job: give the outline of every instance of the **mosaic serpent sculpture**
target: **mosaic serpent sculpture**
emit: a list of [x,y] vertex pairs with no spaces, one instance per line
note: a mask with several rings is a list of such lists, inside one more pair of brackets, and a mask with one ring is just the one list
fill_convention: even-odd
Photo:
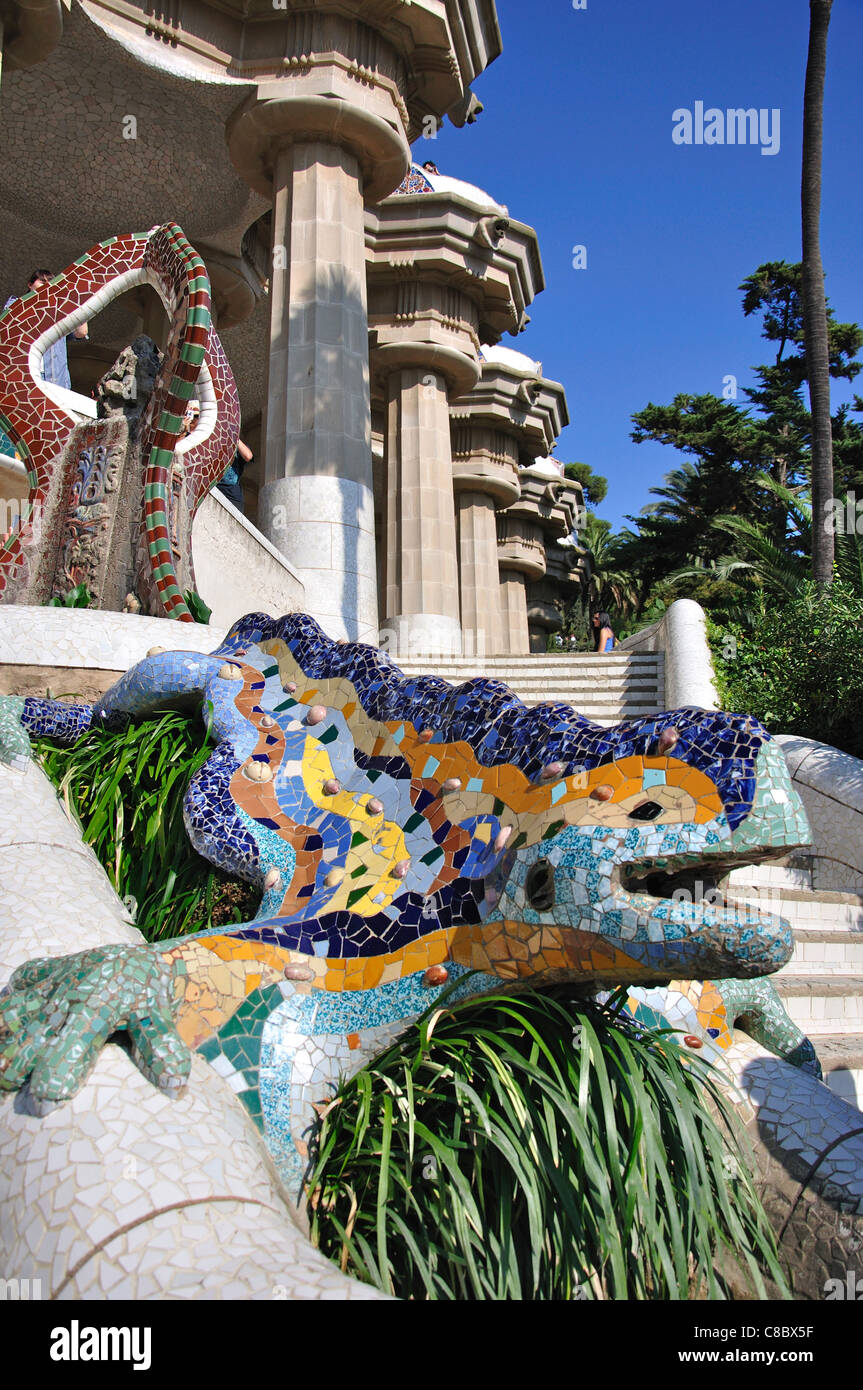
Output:
[[591,991],[627,983],[632,1013],[680,1028],[685,1044],[715,1056],[730,1045],[733,1021],[745,1013],[775,1052],[815,1070],[814,1053],[762,978],[789,959],[793,942],[786,922],[751,909],[649,896],[637,880],[695,865],[716,871],[808,843],[808,825],[778,747],[755,720],[692,708],[603,729],[557,703],[527,709],[503,683],[475,679],[456,689],[435,677],[407,678],[371,646],[330,642],[310,617],[251,614],[238,621],[213,655],[156,650],[128,672],[95,707],[11,696],[3,703],[0,744],[7,759],[27,757],[28,731],[72,742],[100,721],[146,716],[175,697],[201,699],[217,748],[188,788],[184,816],[194,846],[212,862],[262,888],[256,919],[151,947],[111,946],[20,967],[0,1003],[0,1086],[56,1102],[73,1096],[110,1033],[126,1027],[141,1070],[167,1091],[183,1087],[196,1048],[227,1081],[258,1125],[282,1175],[295,1193],[300,1187],[313,1104],[327,1097],[332,1083],[378,1052],[448,986],[458,998],[494,987],[571,980]]
[[[142,456],[146,461],[141,508],[142,538],[158,615],[194,622],[181,592],[171,543],[172,525],[171,473],[174,450],[181,435],[185,405],[192,396],[202,395],[201,437],[183,456],[184,503],[190,519],[210,486],[221,477],[235,450],[239,427],[239,405],[233,377],[211,320],[210,287],[204,264],[175,223],[148,231],[114,237],[89,250],[42,289],[25,294],[0,315],[0,424],[16,445],[29,473],[29,506],[0,546],[0,601],[14,602],[29,581],[36,538],[53,527],[50,513],[44,525],[33,525],[47,504],[64,446],[75,420],[63,394],[38,379],[44,349],[105,307],[112,299],[140,284],[155,286],[173,323],[160,376],[142,423]],[[186,555],[184,569],[191,576],[191,554]]]

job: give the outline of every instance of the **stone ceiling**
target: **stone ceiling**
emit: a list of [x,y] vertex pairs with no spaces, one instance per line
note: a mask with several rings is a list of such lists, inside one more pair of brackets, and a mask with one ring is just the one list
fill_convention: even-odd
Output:
[[[232,168],[224,140],[224,121],[250,88],[240,84],[194,82],[142,65],[74,7],[65,19],[63,39],[48,60],[26,71],[3,73],[0,100],[0,282],[3,297],[23,291],[30,271],[41,264],[57,271],[98,242],[118,233],[149,228],[169,219],[178,222],[194,245],[199,240],[236,253],[246,227],[268,208],[264,200],[249,190]],[[240,385],[247,419],[260,410],[265,386],[267,306],[263,300],[250,321],[225,335],[225,347]],[[120,300],[91,322],[93,343],[120,350],[135,330],[135,316]],[[130,130],[129,116],[136,118],[136,139],[124,138],[124,126]]]

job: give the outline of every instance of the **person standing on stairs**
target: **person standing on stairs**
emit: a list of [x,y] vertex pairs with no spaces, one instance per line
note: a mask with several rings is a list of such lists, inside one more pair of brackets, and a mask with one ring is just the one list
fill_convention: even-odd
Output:
[[594,612],[592,619],[594,643],[594,651],[603,653],[613,651],[616,641],[611,624],[611,617],[606,611]]

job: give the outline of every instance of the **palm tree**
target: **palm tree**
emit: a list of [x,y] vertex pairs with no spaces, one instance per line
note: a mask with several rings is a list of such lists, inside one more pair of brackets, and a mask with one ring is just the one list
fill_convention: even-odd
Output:
[[609,524],[601,520],[593,513],[588,511],[579,533],[580,542],[586,551],[586,567],[587,583],[582,597],[588,604],[601,609],[616,610],[625,618],[636,609],[638,598],[637,586],[633,574],[617,567],[617,538],[611,535]]
[[822,172],[823,110],[828,31],[833,0],[810,0],[810,24],[804,100],[802,177],[801,182],[802,238],[802,310],[812,421],[812,502],[816,524],[812,530],[812,576],[818,587],[827,587],[833,579],[834,533],[828,519],[833,491],[833,473],[828,330],[824,286],[824,275],[820,249],[820,215]]
[[[756,475],[755,481],[781,503],[788,517],[789,531],[784,544],[777,543],[767,522],[729,515],[714,518],[713,528],[729,536],[734,541],[734,553],[723,557],[709,568],[716,579],[751,580],[753,598],[782,603],[801,597],[811,577],[809,556],[811,551],[813,531],[813,509],[799,492],[781,485],[768,474]],[[837,534],[832,576],[843,582],[852,593],[863,599],[863,537],[852,527]],[[675,585],[705,576],[705,568],[700,566],[679,570],[666,582]],[[843,513],[848,506],[848,497],[839,503]]]

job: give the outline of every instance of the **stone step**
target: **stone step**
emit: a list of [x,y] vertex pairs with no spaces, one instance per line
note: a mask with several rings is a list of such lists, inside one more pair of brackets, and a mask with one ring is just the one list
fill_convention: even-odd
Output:
[[569,666],[576,668],[592,665],[599,669],[607,669],[618,665],[662,669],[664,665],[664,657],[660,654],[643,654],[623,652],[600,654],[590,652],[555,655],[548,653],[479,656],[475,655],[412,657],[395,658],[396,664],[407,670],[417,671],[430,664],[437,669],[495,668],[526,669],[563,669]]
[[849,1103],[859,1108],[863,1107],[863,1038],[833,1033],[827,1033],[816,1036],[814,1043],[824,1076],[824,1081],[834,1093]]
[[[519,698],[537,700],[542,699],[548,702],[561,699],[568,703],[575,701],[596,705],[605,704],[616,706],[622,702],[651,704],[659,697],[660,691],[653,687],[624,684],[617,686],[604,685],[600,688],[588,686],[554,686],[547,682],[525,683],[516,681],[505,683]],[[450,683],[457,689],[458,683]]]
[[598,687],[635,683],[661,687],[664,682],[663,672],[654,668],[635,668],[624,666],[593,666],[569,669],[538,667],[519,669],[508,667],[496,668],[474,664],[458,667],[429,662],[414,666],[400,665],[403,673],[410,676],[435,675],[456,684],[478,678],[499,680],[504,682],[533,684],[541,682],[558,687],[573,685]]
[[607,726],[626,720],[653,716],[662,710],[664,703],[664,668],[661,654],[632,654],[621,652],[600,656],[594,653],[570,654],[551,656],[544,654],[509,656],[404,659],[395,661],[406,675],[434,674],[454,685],[476,677],[502,681],[528,706],[544,703],[564,703],[593,722]]
[[746,866],[731,871],[728,879],[729,887],[734,889],[757,888],[786,888],[812,891],[812,875],[811,868],[803,866],[766,863]]
[[[647,670],[635,670],[620,668],[602,670],[593,668],[588,670],[579,670],[572,672],[561,672],[557,670],[523,671],[510,671],[502,670],[501,675],[505,675],[521,684],[534,684],[541,681],[559,686],[571,683],[582,685],[613,683],[618,684],[644,684],[655,685],[662,682],[662,674]],[[442,675],[446,679],[456,679],[461,677],[463,673],[436,669],[435,674]],[[488,671],[480,672],[480,678],[488,678],[492,673]]]
[[[478,679],[491,680],[507,685],[515,691],[580,692],[584,696],[598,697],[617,695],[627,692],[644,692],[652,695],[664,693],[663,682],[630,677],[563,681],[547,677],[525,678],[509,673],[499,678],[487,672]],[[437,677],[454,686],[462,685],[467,679],[476,680],[475,676],[461,678],[449,673],[435,673]]]
[[801,1030],[813,1039],[817,1050],[819,1035],[853,1037],[863,1043],[863,972],[842,974],[790,972],[787,969],[771,977],[788,1013]]
[[728,900],[748,903],[761,910],[778,914],[786,918],[796,931],[806,929],[831,933],[844,932],[859,933],[863,940],[863,896],[852,892],[811,891],[770,886],[748,891],[732,884],[727,894]]
[[[510,679],[499,683],[507,686],[516,693],[524,692],[531,695],[560,696],[576,697],[596,703],[618,703],[622,698],[643,697],[651,700],[661,693],[661,687],[639,682],[567,683],[559,683],[548,680],[526,681]],[[458,687],[463,682],[446,680],[452,687]]]
[[782,973],[810,973],[814,974],[827,973],[845,974],[863,972],[863,932],[858,931],[828,930],[801,927],[793,925],[795,944],[794,955]]

